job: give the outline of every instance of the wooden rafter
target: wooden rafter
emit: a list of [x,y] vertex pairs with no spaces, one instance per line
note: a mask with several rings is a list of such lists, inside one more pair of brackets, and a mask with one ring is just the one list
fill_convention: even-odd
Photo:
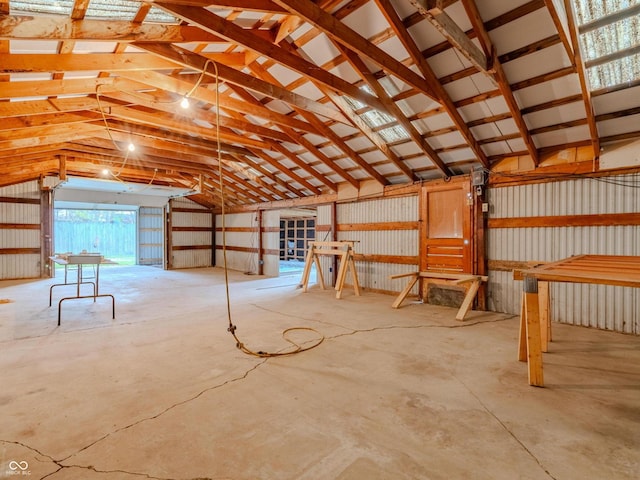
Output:
[[[298,15],[333,39],[348,48],[367,58],[389,73],[394,75],[408,85],[412,86],[433,99],[439,101],[438,97],[433,91],[430,85],[421,77],[402,63],[369,41],[309,0],[274,0],[274,2],[291,12]],[[352,97],[384,112],[384,106],[372,104],[352,95]]]
[[425,59],[407,30],[402,26],[402,21],[393,7],[389,0],[376,0],[377,4],[391,25],[399,39],[401,41],[422,74],[438,95],[439,101],[445,109],[455,125],[473,152],[484,167],[489,168],[489,163],[485,153],[483,151],[451,99],[444,87],[440,84],[433,71]]
[[[532,137],[522,115],[501,63],[494,53],[492,55],[492,68],[500,91],[508,107],[512,117],[524,142],[531,159],[536,167],[539,163],[539,155]],[[481,44],[484,50],[490,52],[495,52],[495,49],[483,22],[474,0],[462,0],[464,7]]]
[[314,80],[337,92],[349,95],[370,106],[383,109],[376,98],[363,92],[353,85],[334,75],[324,70],[320,69],[316,65],[273,45],[256,36],[252,33],[213,13],[206,9],[160,3],[159,6],[173,14],[198,25],[205,30],[217,34],[279,63],[302,75]]
[[386,105],[387,109],[405,130],[411,138],[420,148],[424,153],[443,174],[446,178],[452,176],[450,169],[439,157],[435,151],[426,141],[398,106],[389,96],[374,76],[368,69],[365,63],[359,57],[349,50],[343,47],[339,46],[343,54],[351,64],[361,75],[374,92],[381,100]]

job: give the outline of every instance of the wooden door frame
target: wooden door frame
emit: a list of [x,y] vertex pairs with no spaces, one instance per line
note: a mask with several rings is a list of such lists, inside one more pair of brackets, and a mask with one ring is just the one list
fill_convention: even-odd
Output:
[[[450,190],[457,187],[469,194],[472,204],[468,206],[469,212],[468,219],[463,226],[463,238],[469,239],[469,254],[465,266],[465,273],[487,275],[485,248],[486,214],[481,210],[484,202],[484,188],[477,190],[471,185],[471,177],[467,175],[453,177],[449,181],[441,180],[422,184],[419,196],[419,262],[418,267],[420,271],[426,270],[427,266],[428,203],[428,194],[435,191]],[[483,283],[477,296],[477,308],[481,310],[486,309],[486,287]],[[418,290],[422,293],[422,284]]]

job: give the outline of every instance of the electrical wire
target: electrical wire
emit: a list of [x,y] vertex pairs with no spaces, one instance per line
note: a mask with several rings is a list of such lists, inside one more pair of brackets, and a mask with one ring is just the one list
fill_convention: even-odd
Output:
[[[283,340],[292,345],[293,349],[289,350],[274,352],[258,351],[253,350],[242,343],[236,334],[237,327],[233,323],[232,319],[228,270],[226,236],[226,224],[225,220],[226,214],[225,205],[224,180],[222,166],[223,163],[221,154],[220,125],[219,76],[217,63],[208,59],[203,68],[203,76],[209,64],[214,65],[215,75],[216,126],[218,171],[220,188],[222,240],[223,264],[225,287],[226,309],[228,324],[227,331],[231,333],[236,342],[236,347],[244,353],[252,356],[261,357],[275,357],[291,355],[312,349],[320,345],[326,337],[315,329],[308,327],[293,327],[285,329],[282,333]],[[288,334],[295,331],[309,331],[317,334],[319,338],[309,345],[304,346],[289,338]],[[193,87],[191,94],[195,89]]]

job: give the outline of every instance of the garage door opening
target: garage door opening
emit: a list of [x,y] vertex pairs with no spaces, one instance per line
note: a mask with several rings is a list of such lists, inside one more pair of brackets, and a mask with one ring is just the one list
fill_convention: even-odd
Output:
[[98,253],[106,258],[115,262],[120,265],[135,265],[137,261],[137,210],[113,210],[54,208],[54,250],[56,254],[89,252],[90,253]]

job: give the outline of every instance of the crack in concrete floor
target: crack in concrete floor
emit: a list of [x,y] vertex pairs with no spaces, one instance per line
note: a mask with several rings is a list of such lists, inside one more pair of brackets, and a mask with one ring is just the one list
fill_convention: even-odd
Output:
[[[233,383],[244,380],[254,371],[267,362],[270,358],[266,357],[260,359],[256,364],[247,370],[243,374],[213,386],[207,388],[188,398],[173,404],[154,415],[144,418],[125,426],[116,429],[91,442],[70,455],[58,460],[28,445],[15,441],[0,440],[0,442],[19,445],[30,450],[47,459],[59,467],[56,471],[49,473],[40,479],[52,478],[62,471],[74,468],[83,469],[103,474],[125,474],[153,480],[178,480],[174,478],[152,476],[146,473],[121,470],[100,470],[92,465],[88,466],[64,463],[69,459],[88,449],[97,445],[111,436],[136,426],[145,422],[155,420],[173,409],[195,400],[207,393]],[[471,327],[483,324],[502,322],[509,320],[516,316],[512,316],[488,321],[467,322],[454,325],[435,325],[431,324],[413,325],[390,325],[361,329],[350,328],[339,324],[315,319],[310,319],[269,309],[255,304],[251,304],[257,308],[280,315],[341,328],[350,331],[343,333],[325,337],[326,340],[339,338],[364,333],[398,329],[403,330],[433,328],[453,329]],[[551,479],[556,480],[535,455],[527,447],[488,407],[464,382],[454,375],[452,375],[476,400],[482,407],[484,411],[495,419],[501,426],[536,462]],[[229,477],[197,477],[183,480],[224,480]]]

